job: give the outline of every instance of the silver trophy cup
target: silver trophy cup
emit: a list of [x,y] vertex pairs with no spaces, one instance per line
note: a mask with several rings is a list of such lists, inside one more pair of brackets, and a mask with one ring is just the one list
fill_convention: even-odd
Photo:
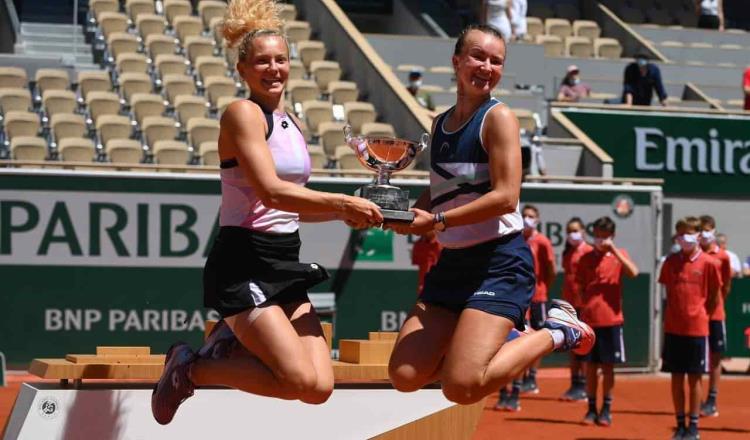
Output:
[[412,222],[415,215],[409,211],[409,192],[398,187],[391,185],[389,181],[392,173],[402,170],[409,166],[419,153],[425,149],[429,141],[429,133],[423,133],[419,142],[414,142],[396,138],[376,136],[353,136],[351,126],[347,124],[344,128],[345,139],[347,143],[353,150],[363,166],[377,173],[372,183],[358,189],[356,195],[368,199],[380,207],[385,222]]

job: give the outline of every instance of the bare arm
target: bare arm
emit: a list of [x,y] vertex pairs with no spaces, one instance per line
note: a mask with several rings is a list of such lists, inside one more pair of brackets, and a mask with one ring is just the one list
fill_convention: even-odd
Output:
[[627,277],[632,278],[636,277],[639,273],[637,266],[622,252],[617,248],[613,246],[612,248],[612,252],[615,256],[622,264],[624,273]]
[[706,309],[709,316],[712,315],[719,302],[719,299],[721,295],[721,289],[717,287],[710,289],[706,304]]
[[722,31],[725,29],[725,21],[723,4],[723,0],[718,0],[718,8],[719,26],[719,30]]

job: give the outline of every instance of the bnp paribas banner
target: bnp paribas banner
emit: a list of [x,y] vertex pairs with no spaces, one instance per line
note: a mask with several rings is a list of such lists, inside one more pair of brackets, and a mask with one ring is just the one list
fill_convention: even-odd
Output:
[[620,177],[664,178],[664,194],[708,194],[747,195],[750,176],[750,117],[678,113],[566,108],[559,110],[614,159],[614,175]]
[[[218,228],[220,188],[217,176],[132,173],[97,173],[0,169],[0,349],[12,365],[21,366],[36,357],[59,357],[69,353],[92,353],[97,345],[147,345],[161,353],[178,338],[198,345],[207,319],[217,318],[216,313],[203,307],[201,277],[204,262]],[[412,265],[411,252],[415,238],[396,235],[374,228],[359,235],[340,222],[302,224],[302,261],[320,263],[332,273],[331,279],[314,289],[313,294],[336,294],[335,331],[338,338],[359,338],[374,330],[393,331],[399,329],[416,298],[416,267]],[[564,245],[564,225],[570,217],[581,216],[587,224],[606,214],[617,220],[617,241],[629,250],[643,274],[628,283],[625,305],[630,325],[626,326],[626,338],[632,342],[628,359],[634,367],[649,364],[652,299],[651,273],[655,258],[659,188],[537,184],[528,184],[523,187],[522,201],[537,204],[542,214],[540,229],[550,237],[559,259]],[[315,177],[309,185],[315,189],[351,194],[365,180]],[[394,181],[417,197],[425,187],[425,181]]]

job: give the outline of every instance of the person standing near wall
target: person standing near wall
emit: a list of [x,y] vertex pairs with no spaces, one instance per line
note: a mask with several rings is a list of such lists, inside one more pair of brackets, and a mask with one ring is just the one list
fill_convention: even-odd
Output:
[[654,89],[656,90],[659,100],[662,106],[666,106],[667,94],[662,82],[662,78],[660,70],[657,66],[649,62],[648,57],[644,54],[640,53],[635,56],[635,61],[627,66],[624,72],[623,93],[623,97],[622,101],[627,105],[641,105],[650,106],[653,96]]
[[725,29],[724,23],[723,0],[696,0],[696,11],[698,15],[698,27],[704,29],[712,29],[722,31]]
[[511,23],[513,19],[512,14],[512,9],[514,0],[483,0],[482,7],[481,16],[483,23],[492,27],[502,34],[503,39],[507,42],[512,41],[513,33]]

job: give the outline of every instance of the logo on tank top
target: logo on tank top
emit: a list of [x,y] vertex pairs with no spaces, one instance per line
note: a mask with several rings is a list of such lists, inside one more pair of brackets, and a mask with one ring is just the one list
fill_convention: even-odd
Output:
[[286,119],[281,122],[281,125],[283,129],[287,129],[289,126],[289,124]]
[[450,146],[448,142],[446,141],[445,143],[444,141],[440,148],[440,153],[444,153],[450,149]]

